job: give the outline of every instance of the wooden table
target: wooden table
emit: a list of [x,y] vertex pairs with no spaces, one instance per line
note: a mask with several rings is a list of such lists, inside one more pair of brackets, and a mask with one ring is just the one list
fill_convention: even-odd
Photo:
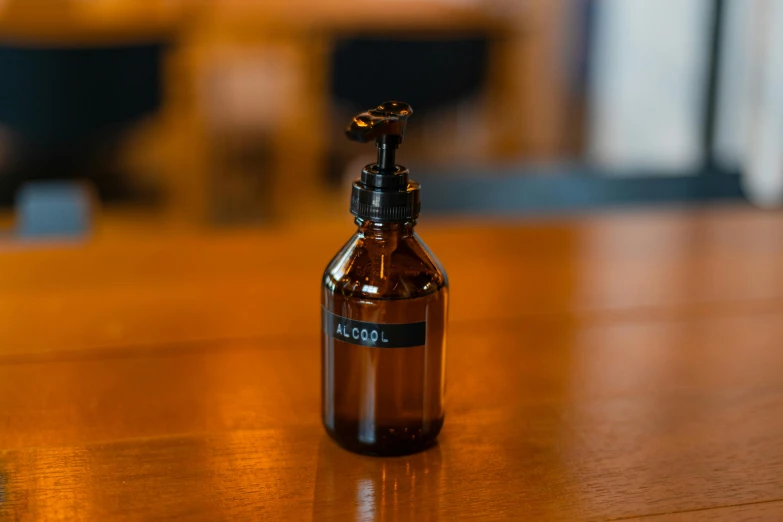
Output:
[[260,232],[98,235],[86,244],[3,245],[0,254],[0,520],[221,520],[280,519],[499,520],[586,519],[700,520],[783,519],[783,213],[720,209],[619,214],[542,221],[422,223],[420,232],[449,270],[452,285],[447,421],[438,446],[422,454],[390,459],[357,456],[339,449],[325,436],[319,421],[319,279],[326,262],[351,231],[349,222]]

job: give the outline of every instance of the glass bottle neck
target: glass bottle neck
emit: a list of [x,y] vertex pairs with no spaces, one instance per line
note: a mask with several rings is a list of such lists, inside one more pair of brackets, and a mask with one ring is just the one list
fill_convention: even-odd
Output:
[[356,218],[355,222],[358,226],[358,233],[364,237],[369,238],[381,238],[396,237],[400,238],[413,236],[414,231],[415,221],[411,221],[402,223],[382,223]]

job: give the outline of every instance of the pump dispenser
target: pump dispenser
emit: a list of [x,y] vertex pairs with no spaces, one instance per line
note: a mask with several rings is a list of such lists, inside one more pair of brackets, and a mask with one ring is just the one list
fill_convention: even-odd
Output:
[[420,206],[419,193],[419,184],[409,181],[409,176],[406,168],[395,164],[396,150],[402,142],[408,117],[413,113],[409,105],[399,102],[387,102],[374,109],[357,115],[345,131],[350,140],[365,143],[375,139],[378,153],[377,163],[366,166],[361,173],[361,178],[353,183],[351,202],[351,212],[358,217],[380,222],[415,220],[418,215]]
[[322,411],[324,427],[333,439],[348,450],[375,455],[396,455],[421,451],[434,443],[444,421],[445,365],[445,347],[448,294],[447,276],[440,263],[414,232],[420,208],[420,189],[405,167],[396,164],[396,152],[403,140],[408,117],[414,112],[403,102],[387,102],[353,118],[346,131],[348,138],[361,143],[375,141],[378,151],[377,161],[363,168],[360,178],[353,183],[350,208],[359,228],[329,264],[324,273],[322,291]]

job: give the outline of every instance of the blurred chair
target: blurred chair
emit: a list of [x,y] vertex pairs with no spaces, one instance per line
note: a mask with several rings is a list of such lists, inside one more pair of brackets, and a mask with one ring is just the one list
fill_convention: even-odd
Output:
[[10,205],[15,191],[26,181],[45,179],[87,179],[93,182],[103,199],[116,199],[128,196],[128,187],[115,166],[116,152],[123,136],[132,123],[157,110],[161,103],[161,56],[165,44],[157,42],[85,47],[40,47],[0,44],[0,124],[10,130],[11,146],[8,162],[0,176],[0,202]]
[[378,37],[358,36],[338,41],[332,56],[331,93],[335,100],[351,105],[351,109],[365,110],[389,99],[399,99],[410,103],[419,114],[447,106],[479,92],[486,81],[489,55],[489,36],[479,34],[421,38],[407,37]]

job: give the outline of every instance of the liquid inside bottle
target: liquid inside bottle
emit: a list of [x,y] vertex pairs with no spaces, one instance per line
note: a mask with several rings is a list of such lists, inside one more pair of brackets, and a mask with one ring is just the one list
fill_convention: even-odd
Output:
[[378,223],[358,218],[359,230],[331,262],[325,271],[322,290],[323,324],[322,340],[323,396],[323,422],[329,435],[345,448],[366,454],[387,455],[412,453],[426,448],[434,443],[444,421],[445,351],[448,293],[447,277],[441,265],[413,231],[413,223]]

